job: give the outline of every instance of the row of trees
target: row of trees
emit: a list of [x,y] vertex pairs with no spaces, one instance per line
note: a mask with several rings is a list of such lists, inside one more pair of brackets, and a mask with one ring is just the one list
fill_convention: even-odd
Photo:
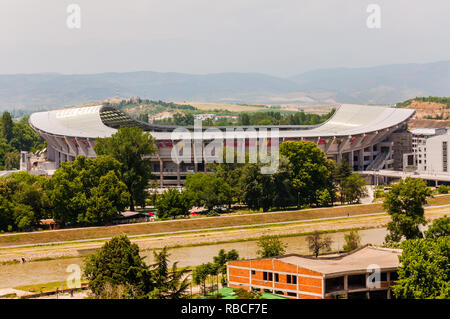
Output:
[[338,201],[342,203],[357,203],[362,196],[366,195],[365,180],[357,174],[352,173],[352,169],[345,160],[338,164],[332,160],[326,158],[324,154],[315,143],[306,141],[293,142],[288,140],[281,145],[279,168],[274,174],[261,174],[262,163],[250,163],[240,164],[236,163],[218,164],[211,164],[211,169],[216,172],[213,174],[199,173],[188,175],[184,185],[185,191],[169,190],[158,197],[156,204],[160,217],[166,218],[187,215],[189,210],[193,205],[207,208],[210,212],[217,206],[230,205],[234,203],[245,203],[250,209],[267,211],[274,208],[281,209],[295,206],[299,207],[310,206],[329,206]]
[[304,111],[296,112],[292,114],[283,114],[280,112],[275,111],[261,112],[256,112],[252,113],[244,112],[239,113],[237,125],[315,125],[323,122],[329,118],[334,114],[335,110],[333,108],[329,113],[322,115],[315,114],[311,113],[305,113]]
[[0,231],[9,231],[26,230],[38,224],[41,218],[52,218],[61,225],[103,225],[111,221],[129,206],[133,211],[136,204],[143,206],[148,195],[146,190],[151,174],[151,167],[150,160],[144,156],[153,154],[156,150],[152,137],[138,128],[130,128],[124,127],[109,138],[99,138],[96,143],[95,148],[98,157],[94,159],[78,156],[73,162],[63,162],[51,178],[38,177],[25,172],[18,172],[0,180]]

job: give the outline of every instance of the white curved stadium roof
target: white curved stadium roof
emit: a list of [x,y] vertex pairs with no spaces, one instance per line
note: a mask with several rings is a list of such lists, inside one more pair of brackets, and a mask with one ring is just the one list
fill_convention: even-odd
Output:
[[[292,138],[301,137],[325,137],[358,135],[377,131],[396,126],[406,121],[414,115],[415,111],[411,109],[390,108],[374,106],[343,104],[338,108],[333,116],[327,121],[320,125],[310,129],[294,129],[280,130],[280,137]],[[117,129],[107,125],[100,115],[102,111],[103,105],[96,106],[80,107],[43,112],[33,113],[29,120],[31,126],[38,131],[53,135],[86,138],[108,137],[115,133]],[[143,124],[148,126],[148,130],[155,139],[160,140],[172,139],[174,134],[172,132],[151,132],[151,125]],[[203,132],[203,139],[217,138],[219,134],[225,138],[241,137],[231,132],[224,133],[212,132]],[[192,138],[193,133],[187,132],[175,134],[179,138],[188,137]],[[139,122],[127,118],[133,123]],[[143,125],[141,121],[139,125]],[[116,110],[116,112],[123,113]]]

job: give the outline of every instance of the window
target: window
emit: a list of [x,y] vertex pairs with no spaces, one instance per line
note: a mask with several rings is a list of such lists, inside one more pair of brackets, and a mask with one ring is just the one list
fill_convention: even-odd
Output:
[[290,284],[297,284],[297,276],[293,275],[287,275],[287,283]]
[[442,153],[443,171],[446,172],[447,172],[448,168],[447,157],[447,143],[448,142],[444,141],[442,143]]
[[390,275],[390,281],[394,281],[398,280],[398,273],[396,272],[391,272]]
[[275,282],[279,282],[279,274],[277,273],[275,273]]
[[256,273],[255,270],[252,270],[251,273],[253,275],[257,274]]
[[292,292],[287,292],[287,294],[288,296],[297,297],[297,294]]
[[263,272],[263,280],[266,281],[268,280],[271,281],[273,280],[273,273]]

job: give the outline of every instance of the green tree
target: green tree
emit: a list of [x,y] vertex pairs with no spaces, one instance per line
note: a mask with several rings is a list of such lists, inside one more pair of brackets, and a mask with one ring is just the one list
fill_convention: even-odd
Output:
[[158,212],[158,217],[163,218],[176,218],[180,216],[185,216],[189,215],[189,211],[192,207],[192,200],[186,191],[180,191],[176,189],[168,189],[158,196],[156,200],[155,206]]
[[259,248],[257,252],[258,256],[261,258],[275,257],[278,256],[285,254],[286,248],[287,248],[287,244],[283,243],[279,238],[278,236],[261,236],[258,241],[257,244]]
[[341,203],[345,203],[345,183],[346,179],[352,175],[352,170],[354,170],[350,166],[347,160],[344,158],[340,163],[335,166],[334,173],[334,178],[336,182],[340,195],[340,199]]
[[366,181],[364,178],[360,177],[357,173],[354,173],[349,176],[345,178],[342,183],[341,190],[341,198],[346,202],[350,204],[359,202],[362,197],[367,196]]
[[85,263],[84,275],[89,280],[89,288],[95,296],[99,296],[103,293],[105,285],[108,283],[114,286],[121,285],[129,285],[135,288],[140,296],[153,290],[151,274],[149,268],[145,263],[139,253],[139,247],[133,243],[124,235],[114,237],[103,245],[101,249],[89,257]]
[[232,188],[227,184],[223,178],[214,175],[202,173],[196,173],[187,176],[184,186],[188,194],[193,201],[193,204],[197,206],[204,206],[210,211],[216,206],[221,205],[230,204],[232,200]]
[[316,191],[316,195],[317,201],[320,206],[328,206],[330,205],[332,201],[332,197],[328,189],[321,189],[323,190],[318,190]]
[[279,163],[279,167],[276,173],[272,174],[261,174],[262,163],[249,163],[244,165],[240,170],[240,178],[238,184],[242,192],[242,200],[250,209],[259,210],[261,207],[263,211],[267,211],[273,207],[283,208],[295,205],[297,198],[290,182],[290,174],[291,166],[288,159],[284,156],[280,156]]
[[445,215],[441,218],[434,220],[432,224],[425,233],[425,237],[428,239],[435,239],[439,237],[448,236],[450,236],[450,218]]
[[84,156],[78,156],[74,161],[61,163],[61,167],[57,169],[51,179],[46,184],[46,191],[50,205],[52,208],[52,215],[55,220],[63,224],[77,224],[86,225],[103,224],[112,221],[120,212],[124,211],[129,202],[129,194],[125,185],[121,180],[120,170],[121,164],[116,160],[109,156],[99,156],[93,160]]
[[221,249],[218,254],[218,255],[213,257],[214,264],[216,265],[218,273],[222,275],[222,281],[223,285],[226,281],[226,277],[227,271],[226,263],[229,261],[235,261],[239,259],[239,255],[237,251],[234,249],[230,250],[229,252],[225,252],[225,250]]
[[439,185],[439,187],[437,189],[439,194],[448,194],[449,190],[449,187],[445,185],[441,184],[443,185]]
[[344,235],[345,245],[344,243],[343,249],[346,251],[351,251],[357,249],[361,244],[361,238],[357,231],[350,231],[350,233]]
[[422,239],[406,240],[401,244],[402,250],[402,255],[398,258],[401,264],[398,270],[398,280],[393,287],[393,293],[398,298],[413,298],[417,299],[434,298],[450,298],[450,236],[445,236],[434,239]]
[[154,144],[154,140],[149,133],[144,132],[142,129],[135,127],[120,127],[117,132],[110,137],[104,138],[98,138],[94,149],[97,155],[110,155],[121,163],[121,178],[125,184],[130,195],[129,205],[131,210],[135,210],[135,203],[145,204],[146,188],[151,177],[151,164],[148,156],[154,154],[157,150]]
[[28,124],[19,122],[15,122],[13,128],[13,132],[12,136],[10,140],[10,144],[14,150],[19,152],[22,151],[28,151],[35,152],[41,150],[45,147],[46,143]]
[[390,191],[386,194],[384,202],[384,207],[388,212],[392,219],[387,226],[389,233],[386,237],[386,242],[399,242],[402,238],[409,239],[421,238],[422,234],[419,228],[420,225],[425,225],[426,221],[424,217],[424,210],[423,205],[427,203],[427,197],[431,195],[431,191],[423,180],[419,179],[413,179],[408,177],[397,184],[393,185]]
[[39,224],[40,219],[48,217],[48,204],[46,195],[44,189],[44,185],[46,181],[45,177],[33,175],[26,172],[17,172],[4,178],[0,178],[0,230],[6,231],[19,230],[21,231],[29,229]]
[[2,134],[3,138],[5,138],[7,142],[11,142],[10,141],[13,136],[13,122],[11,116],[11,115],[9,112],[5,111],[2,115]]
[[20,153],[17,151],[12,152],[6,153],[5,158],[5,168],[6,170],[19,169],[20,165]]
[[192,273],[192,279],[195,285],[201,285],[202,289],[203,295],[206,295],[207,291],[206,286],[207,278],[214,273],[217,273],[217,266],[212,263],[204,263],[200,265],[196,267],[195,267]]
[[288,158],[292,166],[290,179],[294,190],[299,196],[299,205],[308,204],[318,204],[317,190],[329,189],[330,193],[335,191],[332,182],[332,170],[335,166],[331,162],[314,142],[306,141],[288,141],[281,144],[280,149],[280,153]]
[[332,241],[330,237],[326,236],[322,237],[319,232],[315,232],[312,234],[307,236],[306,240],[307,240],[309,246],[308,246],[310,250],[316,258],[317,258],[321,250],[330,250],[331,248]]
[[155,262],[151,267],[151,271],[153,280],[152,283],[154,287],[153,291],[149,295],[150,298],[155,299],[180,299],[185,298],[187,294],[186,292],[190,284],[187,275],[188,269],[179,270],[177,266],[177,262],[173,263],[171,268],[169,268],[169,258],[170,254],[165,246],[160,252],[154,252],[154,258]]

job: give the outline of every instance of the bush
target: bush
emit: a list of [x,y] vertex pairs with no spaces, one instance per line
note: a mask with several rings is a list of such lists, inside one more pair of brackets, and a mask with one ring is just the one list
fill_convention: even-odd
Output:
[[445,185],[441,185],[437,188],[438,194],[448,194],[449,190],[449,187]]

